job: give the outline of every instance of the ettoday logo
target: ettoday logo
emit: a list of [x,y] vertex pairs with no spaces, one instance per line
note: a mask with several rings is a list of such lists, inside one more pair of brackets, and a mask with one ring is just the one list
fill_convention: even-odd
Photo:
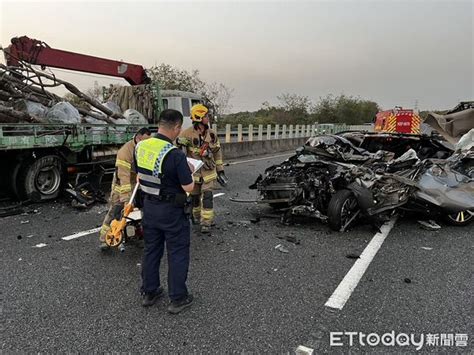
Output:
[[467,346],[468,340],[468,334],[462,334],[445,333],[439,334],[418,334],[396,333],[394,330],[381,335],[377,333],[349,332],[330,332],[330,347],[347,346],[351,347],[355,345],[362,346],[368,346],[373,347],[381,345],[389,347],[406,347],[413,346],[416,350],[420,350],[425,346],[437,346],[450,347],[452,346],[463,347]]

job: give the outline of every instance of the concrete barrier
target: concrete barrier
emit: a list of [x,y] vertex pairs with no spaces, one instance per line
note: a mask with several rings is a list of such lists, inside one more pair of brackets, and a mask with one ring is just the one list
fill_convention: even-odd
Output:
[[243,157],[255,156],[275,153],[295,150],[298,147],[303,145],[308,138],[300,137],[302,138],[295,138],[277,139],[257,141],[249,141],[225,143],[221,143],[224,159],[224,161]]

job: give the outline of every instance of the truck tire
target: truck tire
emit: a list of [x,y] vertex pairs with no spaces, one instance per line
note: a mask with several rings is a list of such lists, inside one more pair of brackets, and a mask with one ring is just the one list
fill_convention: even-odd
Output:
[[347,222],[359,209],[356,197],[351,191],[344,189],[336,192],[332,197],[329,203],[327,215],[328,215],[328,223],[330,228],[335,231],[341,231],[341,229]]
[[23,200],[28,199],[35,200],[50,200],[55,198],[59,195],[60,189],[64,179],[64,166],[62,161],[57,155],[46,155],[33,160],[28,160],[24,161],[18,171],[16,191],[19,199]]

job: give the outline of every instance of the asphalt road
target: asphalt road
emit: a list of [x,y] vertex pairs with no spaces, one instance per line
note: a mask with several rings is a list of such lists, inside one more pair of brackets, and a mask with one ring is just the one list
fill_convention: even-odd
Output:
[[[215,198],[217,225],[211,237],[193,232],[189,286],[195,296],[195,304],[183,313],[173,316],[166,312],[167,299],[163,298],[156,306],[148,309],[141,308],[139,296],[141,252],[140,245],[129,245],[125,253],[99,253],[96,233],[65,242],[61,237],[100,226],[106,206],[100,205],[86,211],[76,211],[64,202],[49,203],[29,207],[29,214],[0,218],[1,307],[1,329],[0,348],[2,353],[21,352],[194,352],[215,353],[232,352],[293,353],[300,344],[314,349],[315,353],[336,352],[413,352],[416,346],[370,346],[356,341],[350,346],[348,336],[335,337],[331,346],[331,332],[401,333],[426,336],[422,352],[472,352],[472,265],[474,225],[463,228],[445,227],[436,232],[423,231],[414,220],[398,220],[342,309],[328,308],[325,304],[357,260],[346,256],[361,253],[376,233],[371,227],[362,225],[346,233],[331,232],[327,226],[316,221],[300,219],[292,226],[282,225],[269,207],[229,201],[230,196],[245,200],[255,199],[255,192],[246,189],[265,168],[284,159],[277,157],[227,166],[226,172],[231,181],[229,187],[215,192],[226,194]],[[425,343],[430,334],[450,334],[457,339],[451,346],[430,346]],[[274,249],[280,243],[289,253]],[[468,340],[464,347],[462,334],[467,334]],[[262,217],[258,223],[250,222],[257,216]],[[167,275],[165,265],[161,275]]]

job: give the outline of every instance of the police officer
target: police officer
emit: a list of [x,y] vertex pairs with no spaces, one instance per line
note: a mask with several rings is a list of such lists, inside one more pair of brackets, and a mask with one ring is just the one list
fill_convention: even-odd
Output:
[[183,152],[175,147],[172,143],[180,133],[183,121],[183,116],[179,111],[168,109],[160,113],[158,134],[154,137],[139,143],[136,148],[136,161],[138,177],[142,192],[144,196],[142,225],[144,230],[144,254],[142,268],[142,286],[143,300],[142,305],[146,307],[155,304],[163,292],[160,282],[159,267],[166,243],[168,259],[168,293],[171,301],[168,307],[168,311],[173,314],[178,313],[192,304],[193,298],[188,292],[186,283],[189,264],[190,230],[189,211],[185,211],[188,205],[187,192],[191,192],[194,187],[191,169]]

